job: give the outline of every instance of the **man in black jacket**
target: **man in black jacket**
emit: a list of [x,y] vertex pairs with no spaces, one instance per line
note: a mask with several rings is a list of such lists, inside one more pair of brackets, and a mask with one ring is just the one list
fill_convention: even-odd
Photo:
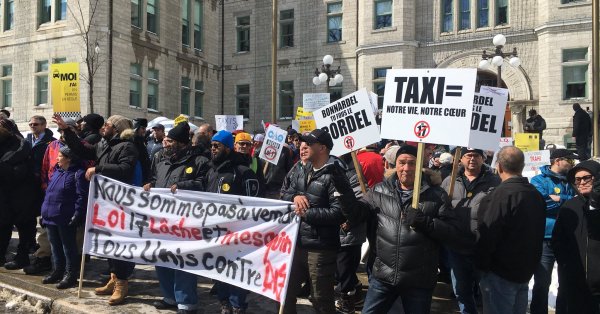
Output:
[[343,169],[335,162],[337,158],[329,156],[330,151],[333,147],[333,141],[330,134],[320,129],[316,129],[306,136],[301,136],[301,141],[308,145],[307,156],[308,163],[297,174],[297,179],[289,181],[289,185],[282,193],[282,199],[294,202],[296,214],[301,217],[299,236],[292,264],[288,289],[285,302],[284,313],[296,313],[296,299],[305,278],[310,277],[313,306],[317,313],[335,313],[335,299],[334,292],[336,264],[336,256],[340,246],[339,227],[346,220],[342,213],[340,201],[334,196],[334,173],[341,173],[338,180],[350,185]]
[[581,161],[589,159],[590,155],[588,141],[591,134],[592,126],[592,122],[587,112],[582,109],[579,103],[575,103],[572,107],[575,112],[573,119],[573,131],[572,135],[575,139],[576,144],[577,148],[577,153]]
[[100,130],[104,124],[104,118],[98,114],[90,113],[83,117],[80,124],[81,130],[81,138],[85,141],[91,145],[95,145],[102,140],[102,136],[100,134]]
[[[55,114],[53,120],[63,132],[63,136],[68,147],[77,155],[86,160],[96,160],[95,166],[88,168],[85,175],[89,181],[94,174],[101,174],[107,177],[126,183],[132,183],[139,154],[144,152],[139,152],[132,141],[122,139],[121,135],[125,132],[132,132],[132,121],[120,115],[114,115],[108,118],[103,129],[103,140],[94,146],[87,146],[82,143],[74,132],[70,130],[59,115]],[[135,264],[130,262],[113,259],[108,259],[111,277],[108,283],[103,287],[95,289],[96,295],[111,295],[108,304],[113,305],[122,304],[128,292],[128,279],[132,274]]]
[[478,221],[479,239],[476,247],[478,268],[482,271],[480,282],[482,293],[484,313],[496,314],[515,313],[525,314],[527,309],[528,283],[538,266],[540,261],[545,230],[545,201],[539,192],[521,174],[524,167],[524,156],[521,150],[513,146],[505,146],[498,152],[497,163],[497,169],[502,182],[498,187],[481,200],[478,213]]
[[[211,146],[212,160],[204,181],[207,192],[256,197],[260,191],[259,188],[259,182],[254,172],[246,166],[247,160],[238,153],[234,151],[234,140],[233,136],[230,132],[222,130],[216,133],[212,138]],[[246,302],[247,290],[222,282],[216,283],[218,297],[221,303],[221,313],[244,313],[248,305]]]
[[[174,193],[179,189],[188,190],[203,191],[203,181],[208,169],[208,159],[198,154],[190,145],[189,133],[190,127],[185,120],[169,131],[167,136],[164,140],[164,148],[171,157],[160,162],[152,174],[152,181],[144,186],[144,190],[149,191],[151,187],[168,188]],[[197,285],[197,275],[164,267],[156,266],[156,271],[163,299],[152,304],[158,309],[178,309],[178,313],[196,313],[198,308]]]
[[436,284],[439,248],[440,244],[455,245],[461,242],[462,236],[453,222],[453,212],[446,192],[438,186],[430,186],[423,180],[419,197],[419,210],[412,207],[412,202],[415,179],[417,147],[405,145],[398,149],[395,162],[396,174],[388,177],[376,185],[360,201],[356,201],[351,190],[343,186],[335,186],[342,196],[338,197],[343,203],[344,213],[350,221],[361,221],[365,219],[376,219],[376,239],[372,251],[377,252],[362,313],[387,313],[397,298],[401,298],[402,305],[406,313],[429,313],[433,291]]

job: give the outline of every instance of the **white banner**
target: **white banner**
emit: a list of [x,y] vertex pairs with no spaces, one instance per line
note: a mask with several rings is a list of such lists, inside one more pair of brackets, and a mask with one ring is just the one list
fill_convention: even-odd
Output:
[[303,103],[302,105],[305,112],[311,112],[319,109],[330,104],[330,93],[303,93]]
[[340,156],[349,152],[355,151],[376,142],[380,141],[379,129],[376,123],[369,96],[366,89],[361,89],[325,107],[313,112],[317,128],[325,129],[332,137],[334,145],[331,154],[335,156]]
[[179,190],[173,195],[169,189],[153,189],[149,192],[96,174],[91,181],[85,232],[84,253],[143,264],[150,264],[185,271],[231,284],[278,301],[285,299],[299,224],[291,203],[282,201],[230,195]]
[[477,69],[387,69],[381,130],[382,138],[428,143],[453,145],[468,147],[473,104],[473,100]]
[[506,89],[485,86],[481,86],[480,93],[475,93],[473,104],[473,110],[472,114],[470,138],[468,147],[478,148],[484,150],[493,150],[497,149],[497,144],[500,140],[508,96],[508,90]]
[[259,157],[272,164],[277,165],[278,161],[283,149],[287,135],[287,131],[283,130],[278,127],[270,124],[265,133],[265,139],[260,151]]
[[218,131],[225,130],[231,132],[238,130],[243,130],[243,115],[215,115],[215,130]]
[[533,172],[537,174],[539,173],[539,168],[545,165],[550,165],[550,150],[539,150],[537,151],[532,151],[524,152],[525,162],[525,166],[523,172]]

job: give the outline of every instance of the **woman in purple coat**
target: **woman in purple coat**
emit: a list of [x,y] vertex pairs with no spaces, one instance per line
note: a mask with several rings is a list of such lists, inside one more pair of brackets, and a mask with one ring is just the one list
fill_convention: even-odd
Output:
[[53,267],[53,272],[42,280],[44,284],[58,283],[56,287],[62,289],[73,287],[77,282],[77,272],[79,268],[78,251],[76,240],[76,230],[85,220],[89,183],[85,178],[85,171],[76,155],[72,153],[67,145],[60,149],[57,159],[57,165],[48,185],[41,211],[42,221],[46,228],[51,246]]

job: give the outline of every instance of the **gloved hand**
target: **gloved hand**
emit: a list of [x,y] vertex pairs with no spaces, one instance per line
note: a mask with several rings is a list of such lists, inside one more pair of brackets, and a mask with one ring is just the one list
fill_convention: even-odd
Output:
[[590,194],[590,205],[596,209],[600,209],[600,178],[595,178],[594,181],[592,191]]
[[69,227],[76,227],[81,226],[83,222],[83,216],[76,212],[71,218],[70,222],[68,224]]
[[433,219],[429,216],[425,215],[421,209],[417,209],[410,206],[405,210],[406,220],[407,224],[412,227],[416,231],[422,232],[424,233],[428,233],[432,231],[434,226],[433,223]]

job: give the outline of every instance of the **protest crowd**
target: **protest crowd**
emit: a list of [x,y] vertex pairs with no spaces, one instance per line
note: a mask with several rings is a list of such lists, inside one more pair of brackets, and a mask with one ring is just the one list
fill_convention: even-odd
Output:
[[[542,166],[531,180],[521,175],[525,164],[524,152],[510,144],[496,152],[496,162],[492,165],[493,152],[472,148],[425,144],[422,166],[417,164],[417,143],[386,139],[358,150],[355,164],[350,153],[337,157],[330,154],[335,145],[331,134],[321,129],[301,133],[289,127],[279,159],[270,163],[259,157],[266,133],[217,130],[207,123],[192,131],[187,121],[181,121],[168,131],[161,123],[149,127],[146,119],[132,119],[118,115],[104,117],[93,113],[76,120],[55,114],[50,122],[42,116],[32,116],[29,122],[30,131],[24,139],[14,122],[4,112],[0,118],[0,265],[9,270],[21,269],[28,275],[44,274],[43,283],[62,289],[77,287],[83,252],[86,218],[94,212],[88,205],[93,178],[98,175],[152,192],[156,189],[167,189],[175,195],[183,190],[282,200],[293,203],[293,214],[301,221],[289,270],[287,291],[282,298],[282,313],[296,313],[296,299],[308,295],[316,313],[386,313],[398,302],[406,313],[429,313],[436,282],[443,280],[451,283],[460,313],[548,313],[548,295],[555,261],[560,279],[555,313],[600,313],[600,164],[591,159],[577,136],[579,156],[566,149],[551,149],[549,165]],[[163,298],[153,304],[158,309],[168,309],[182,313],[195,313],[200,307],[197,294],[197,275],[180,269],[155,266]],[[106,295],[108,304],[116,306],[125,302],[135,262],[108,257],[106,284],[94,290],[96,295]],[[248,290],[216,279],[213,291],[221,303],[221,313],[246,313]],[[13,227],[18,231],[19,243],[14,259],[6,261],[7,250]],[[366,296],[356,273],[364,261],[369,280]],[[361,248],[366,241],[370,247],[364,260]],[[419,191],[419,205],[413,205],[413,191]],[[528,283],[533,277],[534,285],[530,302]],[[49,129],[52,122],[59,129],[56,135]],[[452,176],[454,157],[458,168]]]

